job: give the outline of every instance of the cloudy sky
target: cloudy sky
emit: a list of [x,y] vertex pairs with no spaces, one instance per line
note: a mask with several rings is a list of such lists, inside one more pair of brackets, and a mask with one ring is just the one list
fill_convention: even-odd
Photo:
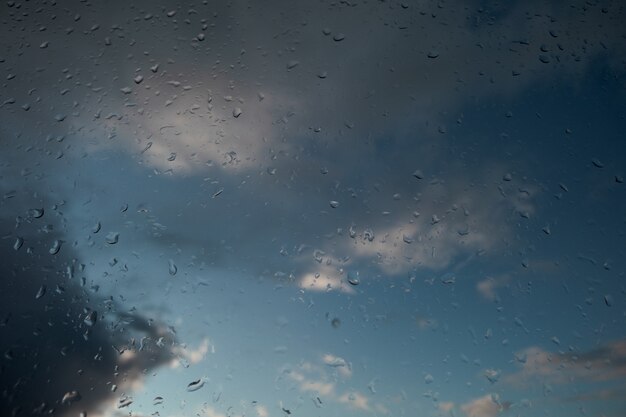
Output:
[[626,412],[626,141],[626,7],[619,1],[352,1],[21,1],[0,4],[0,414],[4,415],[218,417],[357,416],[623,416]]

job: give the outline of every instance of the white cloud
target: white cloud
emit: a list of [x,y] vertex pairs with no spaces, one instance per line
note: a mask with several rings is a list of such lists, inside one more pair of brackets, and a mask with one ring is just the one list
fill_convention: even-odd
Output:
[[495,402],[494,403],[493,397],[490,393],[484,396],[470,401],[462,405],[461,406],[461,410],[465,413],[467,417],[494,417],[502,410],[502,406]]

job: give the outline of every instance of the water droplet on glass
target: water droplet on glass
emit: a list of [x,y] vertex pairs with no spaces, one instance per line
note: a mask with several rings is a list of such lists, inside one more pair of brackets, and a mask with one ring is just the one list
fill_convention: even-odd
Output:
[[97,223],[93,226],[92,227],[91,232],[95,234],[99,232],[101,229],[101,223],[99,222],[95,222]]
[[502,179],[507,182],[512,181],[512,175],[510,173],[506,173],[503,177]]
[[238,118],[242,113],[242,109],[238,107],[235,107],[233,110],[232,115],[233,113],[233,117]]
[[169,261],[168,259],[169,273],[169,274],[173,276],[176,275],[177,271],[177,267],[172,259],[170,259]]
[[359,272],[357,271],[353,273],[351,272],[348,273],[348,283],[354,286],[360,285]]
[[427,384],[430,384],[434,382],[434,378],[431,374],[427,374],[424,378],[424,382]]
[[338,208],[340,204],[338,201],[333,200],[332,199],[329,203],[332,208]]
[[94,310],[87,314],[84,320],[84,322],[87,326],[91,327],[95,325],[97,321],[98,317],[98,315],[96,311]]
[[157,405],[162,404],[164,400],[163,397],[159,396],[158,396],[153,399],[153,405]]
[[132,404],[133,403],[133,399],[129,397],[121,397],[118,403],[118,409],[124,408]]
[[439,53],[432,51],[427,54],[427,56],[428,58],[433,59],[437,58],[439,55]]
[[593,160],[592,158],[592,163],[595,167],[599,168],[603,168],[604,166],[604,165],[601,161],[596,158],[594,158]]
[[403,239],[404,243],[409,244],[413,243],[413,239],[412,238],[408,236],[403,234]]
[[20,249],[23,245],[24,241],[24,239],[20,237],[17,237],[14,243],[13,248],[16,251]]
[[203,378],[190,382],[187,386],[187,391],[189,392],[193,392],[198,390],[203,387],[203,386],[205,382]]
[[42,285],[37,292],[35,296],[35,299],[39,299],[43,297],[46,293],[47,288],[46,287],[45,285]]
[[106,237],[105,239],[107,244],[117,244],[119,240],[119,233],[115,232],[109,232]]
[[29,215],[34,218],[41,218],[44,214],[44,210],[43,208],[41,209],[30,209],[28,212]]
[[290,60],[286,65],[287,69],[290,70],[294,68],[299,65],[299,61],[295,60]]
[[334,35],[333,38],[334,41],[337,42],[343,41],[345,39],[345,35],[342,33],[338,33]]
[[55,255],[60,251],[63,241],[61,240],[55,240],[49,250],[49,252],[51,255]]
[[136,75],[138,76],[135,76],[133,80],[136,84],[140,84],[143,80],[145,78],[141,75]]
[[424,175],[422,171],[420,170],[415,170],[412,175],[416,178],[421,180],[422,179],[424,178]]
[[79,401],[81,398],[81,396],[79,392],[75,390],[73,390],[65,393],[61,401],[62,404],[69,404],[73,402]]

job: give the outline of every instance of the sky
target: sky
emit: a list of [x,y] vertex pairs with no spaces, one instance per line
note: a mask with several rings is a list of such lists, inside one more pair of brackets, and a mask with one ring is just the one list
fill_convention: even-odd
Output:
[[0,4],[0,415],[219,417],[356,416],[484,417],[589,416],[619,417],[626,414],[626,141],[626,7],[619,1],[282,1],[19,1]]

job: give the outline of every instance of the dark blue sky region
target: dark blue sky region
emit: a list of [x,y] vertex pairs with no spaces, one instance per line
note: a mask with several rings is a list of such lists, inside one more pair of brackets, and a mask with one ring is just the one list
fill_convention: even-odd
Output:
[[620,1],[543,2],[428,1],[95,2],[11,1],[0,4],[0,346],[1,415],[222,417],[355,416],[493,417],[498,416],[623,416],[626,412],[626,289],[624,282],[626,215],[626,119],[626,12]]

